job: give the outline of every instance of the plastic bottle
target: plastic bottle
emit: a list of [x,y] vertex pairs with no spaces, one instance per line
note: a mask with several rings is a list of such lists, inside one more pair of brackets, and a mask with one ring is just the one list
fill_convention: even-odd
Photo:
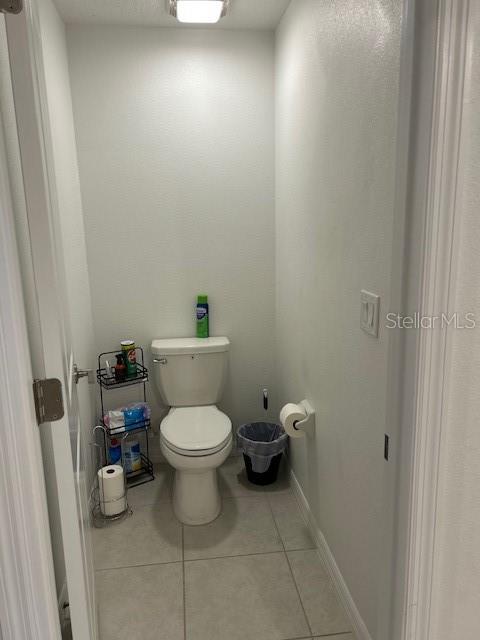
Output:
[[209,316],[208,295],[202,294],[197,297],[196,315],[197,331],[197,338],[209,338]]
[[113,465],[118,463],[121,464],[121,446],[120,442],[116,439],[111,439],[109,449],[109,464]]
[[124,450],[124,454],[125,472],[130,473],[141,470],[142,466],[140,447],[139,442],[135,440],[125,442]]
[[127,372],[126,367],[122,353],[116,355],[117,362],[114,368],[115,381],[120,382],[125,381]]
[[126,368],[126,376],[128,377],[137,376],[136,351],[135,342],[132,340],[124,340],[120,342],[124,361]]

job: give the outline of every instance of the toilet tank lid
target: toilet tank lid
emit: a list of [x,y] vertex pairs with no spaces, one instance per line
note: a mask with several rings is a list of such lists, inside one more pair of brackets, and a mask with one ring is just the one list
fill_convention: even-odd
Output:
[[229,350],[230,342],[228,338],[224,337],[194,338],[190,338],[156,339],[152,341],[151,348],[152,355],[198,354],[197,353],[225,352]]

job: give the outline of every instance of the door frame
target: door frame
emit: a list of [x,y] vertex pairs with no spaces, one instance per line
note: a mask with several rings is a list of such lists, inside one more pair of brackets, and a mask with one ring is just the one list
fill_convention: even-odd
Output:
[[[428,316],[454,312],[458,235],[461,222],[462,140],[463,99],[469,47],[468,19],[470,0],[436,0],[432,2],[416,2],[416,39],[415,44],[416,68],[413,79],[410,143],[410,168],[407,210],[404,308]],[[399,456],[399,490],[397,496],[394,600],[391,637],[395,640],[436,640],[430,636],[431,601],[433,582],[433,562],[437,525],[437,498],[442,460],[440,455],[450,381],[449,363],[453,328],[402,331],[403,366],[398,417],[401,437]]]
[[[398,229],[404,250],[403,258],[408,265],[404,283],[403,306],[430,315],[451,310],[455,292],[456,248],[460,218],[458,186],[462,175],[460,151],[463,91],[467,57],[469,0],[437,0],[427,3],[412,1],[419,58],[413,77],[407,208],[405,228]],[[40,449],[30,384],[32,379],[23,299],[11,206],[5,186],[8,182],[3,142],[0,138],[0,290],[2,297],[0,313],[0,347],[3,356],[8,345],[9,376],[0,376],[0,414],[4,428],[0,458],[3,476],[0,488],[0,518],[10,525],[0,527],[0,561],[4,580],[0,579],[0,606],[4,638],[50,640],[60,638],[46,500]],[[449,332],[427,330],[422,332],[404,331],[394,348],[403,350],[402,372],[396,378],[397,416],[401,440],[398,444],[399,473],[395,519],[399,533],[393,552],[395,582],[392,638],[404,640],[429,640],[431,594],[440,450],[448,386]]]
[[61,636],[53,565],[53,561],[39,431],[35,411],[32,388],[33,379],[20,267],[16,238],[2,123],[0,118],[0,298],[0,354],[3,364],[0,370],[0,421],[2,425],[2,444],[0,448],[0,560],[0,605],[1,637],[5,640],[60,640]]

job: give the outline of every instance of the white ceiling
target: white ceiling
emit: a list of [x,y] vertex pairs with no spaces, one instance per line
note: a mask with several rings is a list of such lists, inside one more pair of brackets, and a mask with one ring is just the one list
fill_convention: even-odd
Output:
[[[65,22],[72,23],[106,24],[119,25],[152,26],[189,28],[180,24],[167,12],[165,0],[54,0]],[[222,18],[218,24],[206,28],[239,29],[275,29],[290,0],[230,0],[230,5],[227,16]]]

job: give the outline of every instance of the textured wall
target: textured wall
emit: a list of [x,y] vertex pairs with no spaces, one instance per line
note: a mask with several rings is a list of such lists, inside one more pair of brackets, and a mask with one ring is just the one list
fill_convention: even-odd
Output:
[[75,118],[97,346],[100,351],[114,348],[122,337],[131,337],[148,348],[152,338],[195,335],[194,306],[197,292],[208,292],[211,305],[211,335],[226,335],[231,338],[230,373],[222,406],[237,424],[261,415],[260,389],[272,381],[274,305],[274,215],[273,34],[249,32],[70,26],[67,31]]
[[385,419],[388,334],[382,326],[378,341],[359,330],[360,291],[363,287],[380,295],[383,313],[388,311],[394,191],[395,144],[401,1],[395,0],[345,2],[338,0],[293,0],[277,31],[276,82],[276,199],[277,365],[280,402],[297,401],[307,396],[317,410],[317,431],[314,441],[298,440],[292,443],[291,458],[295,472],[372,637],[376,638],[378,581],[380,570],[384,460],[382,454]]
[[479,257],[480,235],[480,121],[478,116],[480,108],[480,4],[474,1],[470,6],[469,29],[470,33],[469,70],[466,80],[463,131],[462,158],[464,169],[464,180],[462,186],[461,221],[456,279],[456,300],[455,309],[460,315],[471,311],[477,318],[477,328],[472,331],[454,331],[452,335],[451,365],[446,428],[442,438],[440,484],[438,496],[438,525],[434,561],[434,581],[431,638],[438,640],[451,640],[456,637],[465,640],[477,640],[480,636],[480,433],[479,425],[480,407],[480,301],[480,264]]

